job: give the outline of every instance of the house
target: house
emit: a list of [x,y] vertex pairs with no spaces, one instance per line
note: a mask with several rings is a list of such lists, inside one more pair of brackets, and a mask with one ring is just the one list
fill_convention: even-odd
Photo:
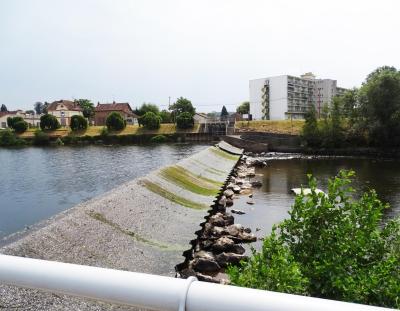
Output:
[[71,117],[75,115],[81,115],[83,116],[82,110],[78,104],[76,102],[67,100],[58,100],[60,101],[55,101],[50,104],[49,105],[47,109],[48,113],[49,114],[53,115],[57,118],[61,125],[62,126],[69,126],[70,124]]
[[99,102],[95,108],[95,125],[102,126],[106,125],[106,120],[108,115],[112,112],[116,112],[120,113],[128,125],[138,124],[138,117],[133,111],[129,104],[130,103],[117,103],[114,101],[113,103],[109,103],[101,104]]
[[7,124],[7,118],[10,117],[15,117],[17,116],[25,118],[25,113],[21,110],[17,110],[15,111],[10,111],[0,112],[0,128],[4,129],[8,127]]
[[196,124],[204,124],[208,122],[209,121],[209,117],[206,114],[202,113],[195,113],[193,117],[195,125]]

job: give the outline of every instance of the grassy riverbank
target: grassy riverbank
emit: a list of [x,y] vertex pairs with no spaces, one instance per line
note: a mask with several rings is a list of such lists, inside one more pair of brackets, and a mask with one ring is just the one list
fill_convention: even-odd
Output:
[[[162,135],[180,133],[198,133],[199,125],[197,124],[191,129],[186,130],[178,129],[175,124],[161,124],[159,129],[153,130],[149,130],[144,128],[137,125],[127,125],[126,128],[121,131],[112,132],[111,130],[109,133],[111,135],[116,135],[120,136],[127,135],[145,135],[147,134]],[[73,132],[68,128],[61,128],[54,131],[50,131],[46,132],[51,138],[68,136],[79,137],[88,136],[93,137],[100,136],[103,128],[103,126],[89,126],[86,130]],[[34,138],[34,136],[36,129],[30,129],[25,132],[19,135],[17,135],[21,138]]]
[[278,134],[286,134],[299,135],[301,132],[304,124],[304,120],[282,120],[278,121],[268,120],[259,120],[257,121],[237,121],[235,125],[235,130],[239,132],[262,132]]

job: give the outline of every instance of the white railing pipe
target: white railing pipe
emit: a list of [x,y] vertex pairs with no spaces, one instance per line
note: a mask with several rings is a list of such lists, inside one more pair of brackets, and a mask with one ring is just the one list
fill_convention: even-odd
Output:
[[196,278],[183,279],[101,268],[4,255],[0,255],[0,283],[43,290],[45,291],[82,297],[118,304],[126,305],[155,310],[174,311],[244,311],[273,311],[315,311],[319,310],[330,311],[357,311],[391,310],[371,306],[272,292],[196,281]]

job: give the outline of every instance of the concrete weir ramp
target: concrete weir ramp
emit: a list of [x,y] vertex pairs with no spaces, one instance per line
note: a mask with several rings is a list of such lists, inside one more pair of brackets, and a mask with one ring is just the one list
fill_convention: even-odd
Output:
[[[58,261],[169,276],[175,276],[174,266],[184,259],[181,253],[191,248],[190,241],[196,238],[195,232],[200,229],[200,225],[240,157],[242,150],[221,142],[175,164],[152,172],[146,176],[130,181],[100,196],[78,205],[48,220],[10,244],[0,248],[0,253],[11,255]],[[11,310],[139,310],[127,307],[101,303],[85,299],[40,292],[35,290],[0,285],[0,309]]]

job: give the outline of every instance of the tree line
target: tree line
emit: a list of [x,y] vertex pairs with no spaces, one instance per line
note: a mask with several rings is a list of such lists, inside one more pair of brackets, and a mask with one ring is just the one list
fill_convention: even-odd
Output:
[[316,107],[312,106],[305,119],[302,136],[307,146],[313,148],[336,148],[352,146],[373,147],[400,147],[400,71],[394,67],[384,66],[376,69],[367,76],[360,88],[355,88],[347,91],[341,96],[335,96],[329,106],[325,105],[322,110],[320,116],[317,116]]

